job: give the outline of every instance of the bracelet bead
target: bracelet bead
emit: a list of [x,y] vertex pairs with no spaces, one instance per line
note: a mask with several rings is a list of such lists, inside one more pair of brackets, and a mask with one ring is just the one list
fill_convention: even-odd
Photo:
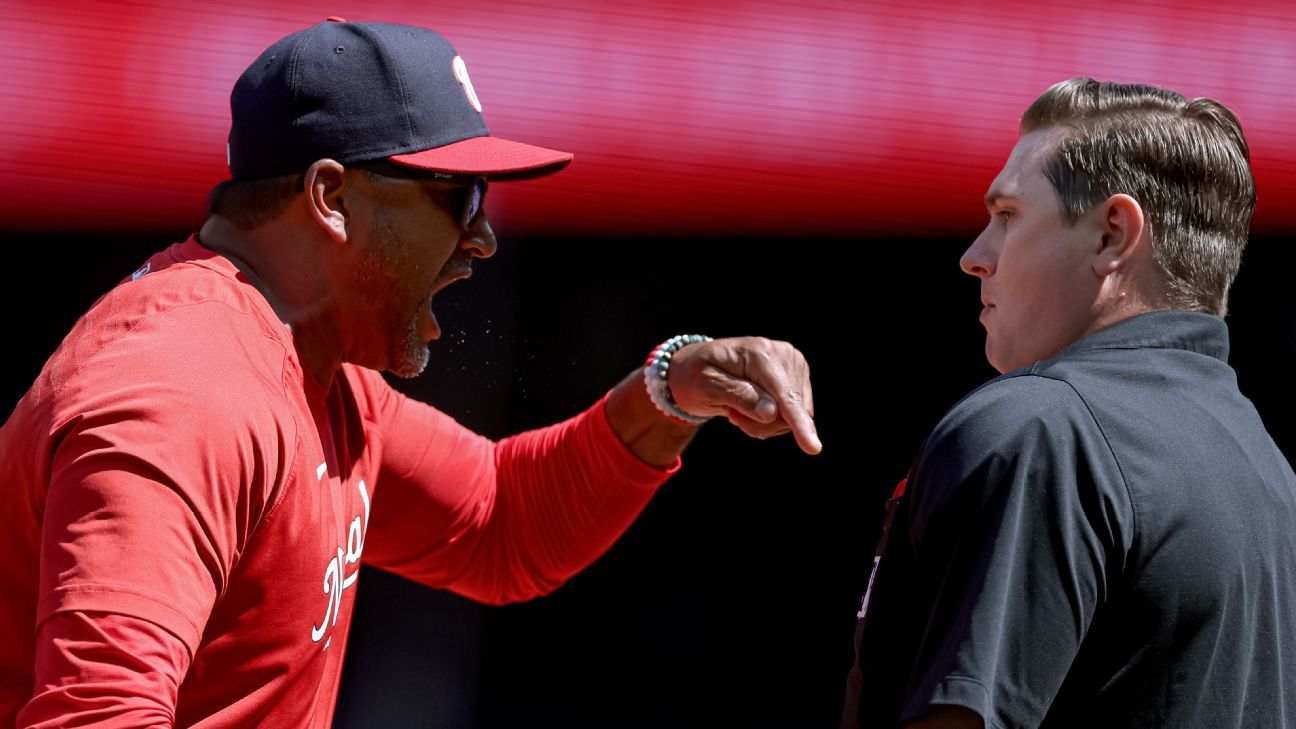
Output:
[[693,415],[682,411],[675,402],[668,384],[669,368],[675,352],[689,344],[713,341],[710,336],[692,334],[694,335],[678,335],[666,340],[651,351],[644,365],[643,373],[646,390],[650,398],[659,411],[676,421],[690,425],[698,425],[707,421],[711,417]]

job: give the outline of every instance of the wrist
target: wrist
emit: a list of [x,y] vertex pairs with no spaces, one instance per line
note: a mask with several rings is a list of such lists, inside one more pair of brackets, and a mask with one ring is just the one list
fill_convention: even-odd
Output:
[[650,400],[660,413],[680,424],[696,426],[706,422],[710,417],[688,413],[678,406],[669,385],[670,368],[675,354],[686,345],[712,341],[710,336],[696,335],[677,335],[661,343],[650,352],[643,368],[643,381]]

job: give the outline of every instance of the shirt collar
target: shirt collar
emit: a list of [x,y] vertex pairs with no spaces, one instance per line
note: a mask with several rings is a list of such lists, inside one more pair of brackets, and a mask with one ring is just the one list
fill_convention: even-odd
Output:
[[1156,311],[1138,315],[1109,326],[1077,341],[1060,351],[1056,357],[1103,349],[1158,348],[1178,349],[1202,354],[1227,363],[1229,351],[1228,327],[1221,318],[1203,313],[1183,311]]

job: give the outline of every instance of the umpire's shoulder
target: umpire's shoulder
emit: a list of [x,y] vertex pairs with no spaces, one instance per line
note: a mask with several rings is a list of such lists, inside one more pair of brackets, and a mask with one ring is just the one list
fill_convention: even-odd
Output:
[[1059,486],[1052,479],[1058,468],[1072,461],[1078,449],[1093,436],[1101,437],[1083,400],[1068,382],[1023,370],[992,379],[967,395],[942,418],[923,446],[911,479],[912,505],[915,523],[927,523],[935,514],[946,513],[960,519],[959,513],[982,508],[986,503],[1003,501],[1005,493],[1040,478],[1051,481],[1044,488]]
[[1077,419],[1084,421],[1092,420],[1088,407],[1079,393],[1070,382],[1032,368],[1023,368],[997,377],[977,387],[952,407],[934,429],[931,440],[950,439],[969,447],[981,449],[1014,440],[1026,434],[1072,427]]
[[1002,375],[976,388],[950,409],[933,430],[924,449],[924,456],[934,455],[962,460],[980,459],[993,454],[1014,452],[1040,438],[1064,438],[1078,428],[1088,429],[1094,421],[1083,398],[1069,382],[1031,369],[1022,369]]

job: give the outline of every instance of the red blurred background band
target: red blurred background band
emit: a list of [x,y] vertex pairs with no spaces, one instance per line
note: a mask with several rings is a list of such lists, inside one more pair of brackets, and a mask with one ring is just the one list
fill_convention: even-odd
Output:
[[175,231],[200,224],[209,187],[224,178],[229,89],[242,69],[276,38],[334,14],[353,20],[400,22],[428,26],[448,36],[466,60],[494,133],[577,153],[573,167],[553,179],[493,189],[490,213],[504,232],[784,235],[960,234],[983,225],[982,193],[1015,139],[1016,120],[1032,99],[1053,82],[1073,76],[1151,83],[1221,100],[1238,112],[1251,142],[1260,198],[1255,230],[1266,234],[1296,231],[1296,150],[1290,124],[1296,103],[1289,91],[1296,6],[1286,2],[1196,2],[1003,4],[998,2],[858,3],[829,1],[692,3],[658,1],[625,6],[589,0],[510,0],[488,3],[410,3],[394,0],[318,2],[136,2],[20,0],[0,5],[0,100],[0,226],[9,230]]

